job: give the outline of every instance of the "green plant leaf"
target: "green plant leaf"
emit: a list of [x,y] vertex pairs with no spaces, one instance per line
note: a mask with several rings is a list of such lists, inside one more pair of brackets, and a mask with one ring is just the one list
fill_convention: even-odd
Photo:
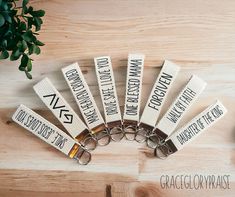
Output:
[[28,4],[29,0],[23,0],[22,5],[22,15],[23,13],[27,14],[28,13],[28,9],[26,5]]
[[18,39],[14,38],[15,39],[10,39],[8,42],[7,50],[10,51],[14,50],[15,46],[16,48],[16,43],[18,43]]
[[27,42],[24,40],[22,40],[22,48],[24,52],[26,50],[28,46],[27,47]]
[[29,6],[28,11],[30,14],[33,10],[33,7],[31,6]]
[[22,6],[26,6],[28,4],[29,0],[23,0],[22,5]]
[[27,47],[27,42],[24,40],[20,41],[18,41],[17,46],[20,51],[21,52],[23,52],[27,49],[28,45]]
[[6,1],[2,1],[2,2],[1,6],[4,11],[7,11],[8,9],[8,3],[7,5],[8,2]]
[[17,10],[11,10],[11,16],[15,16],[17,14]]
[[26,32],[22,35],[22,37],[23,39],[28,42],[33,42],[37,39],[36,38],[33,34],[31,30]]
[[19,58],[21,55],[22,54],[18,48],[17,49],[13,51],[10,57],[11,62],[12,61],[16,61],[15,60],[19,59]]
[[33,45],[35,44],[30,44],[29,42],[28,47],[28,49],[29,55],[33,54]]
[[1,13],[0,15],[0,27],[4,25],[5,23],[5,19]]
[[35,30],[38,31],[41,29],[41,22],[40,18],[36,17],[34,18],[35,24],[35,28],[36,26]]
[[33,45],[33,53],[38,54],[36,55],[40,54],[41,50],[40,49],[37,45]]
[[28,79],[32,79],[32,75],[26,70],[25,69],[25,73]]
[[0,59],[7,59],[9,56],[9,54],[7,50],[5,50],[1,52]]
[[41,50],[39,46],[43,46],[44,44],[36,38],[40,34],[36,33],[41,29],[41,25],[43,24],[43,20],[41,19],[45,14],[45,10],[35,10],[32,6],[28,6],[29,0],[21,0],[21,7],[17,0],[0,0],[0,59],[5,59],[9,58],[12,62],[20,58],[19,70],[24,71],[27,77],[30,79],[32,78],[30,72],[32,69],[32,60],[30,57],[31,54],[40,54]]
[[22,47],[22,44],[20,40],[17,44],[17,47],[20,48]]
[[31,17],[29,18],[28,19],[28,28],[30,28],[31,30],[33,23],[33,18]]
[[45,15],[45,11],[43,10],[36,10],[38,11],[34,11],[30,12],[31,15],[35,17],[43,17]]
[[44,46],[45,44],[38,40],[37,39],[34,43],[39,46]]
[[25,71],[25,67],[21,67],[21,64],[19,67],[20,72],[21,71]]
[[27,27],[26,28],[26,23],[22,21],[21,21],[19,25],[19,30],[21,31],[25,31]]
[[28,8],[25,6],[23,6],[22,9],[22,14],[27,14],[28,12]]
[[12,35],[12,30],[9,28],[5,33],[3,36],[6,38],[7,37],[11,37]]
[[29,73],[32,69],[32,63],[31,59],[28,59],[27,66],[27,70]]
[[5,39],[6,40],[2,40],[2,47],[6,48],[7,46],[7,40]]
[[26,54],[23,54],[22,58],[21,59],[21,63],[19,67],[19,70],[24,71],[25,71],[25,69],[27,66],[29,58]]
[[7,13],[2,13],[3,17],[4,15],[5,21],[6,21],[10,23],[12,23],[12,19],[10,15]]

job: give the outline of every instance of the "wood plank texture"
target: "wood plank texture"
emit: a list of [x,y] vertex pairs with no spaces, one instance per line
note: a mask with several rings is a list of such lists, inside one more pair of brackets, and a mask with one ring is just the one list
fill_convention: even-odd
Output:
[[[40,38],[46,44],[42,49],[42,55],[34,56],[33,75],[33,80],[29,80],[17,70],[18,62],[0,61],[0,90],[1,94],[0,105],[0,196],[36,197],[43,196],[66,196],[70,197],[81,196],[110,196],[114,197],[123,196],[152,197],[159,196],[235,196],[235,125],[234,121],[235,113],[235,1],[231,0],[196,0],[150,0],[146,1],[130,0],[108,0],[104,1],[86,0],[53,0],[49,1],[33,0],[29,3],[37,8],[46,10]],[[152,86],[160,70],[163,60],[168,59],[173,61],[182,67],[163,110],[164,113],[179,91],[189,78],[191,74],[195,74],[204,79],[208,84],[200,99],[181,122],[180,127],[217,98],[221,100],[228,109],[228,114],[217,124],[209,129],[185,149],[164,160],[153,158],[151,152],[145,145],[123,140],[117,143],[113,142],[105,147],[99,147],[93,152],[91,164],[84,166],[80,166],[20,127],[11,121],[11,116],[17,106],[22,103],[36,110],[49,120],[64,129],[43,104],[34,92],[32,86],[44,77],[49,77],[53,83],[76,111],[81,116],[61,72],[61,68],[76,61],[80,64],[82,70],[100,109],[102,109],[94,68],[93,57],[101,55],[111,55],[120,104],[123,111],[127,62],[127,55],[131,52],[137,52],[146,54],[143,83],[142,110],[146,102]],[[230,189],[223,190],[217,189],[189,190],[185,189],[162,189],[160,183],[160,176],[165,175],[178,175],[193,175],[197,174],[208,175],[230,175]]]

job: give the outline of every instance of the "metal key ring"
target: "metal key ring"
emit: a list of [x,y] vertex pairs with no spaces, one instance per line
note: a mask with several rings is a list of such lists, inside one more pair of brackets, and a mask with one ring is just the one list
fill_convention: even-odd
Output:
[[111,137],[109,133],[109,129],[107,128],[103,129],[105,130],[99,132],[95,134],[95,137],[97,141],[100,146],[105,146],[109,144],[111,140]]
[[94,150],[97,146],[97,142],[96,138],[92,135],[90,135],[86,137],[85,138],[82,142],[83,146],[86,150],[90,151]]
[[142,143],[146,142],[148,138],[148,134],[150,131],[142,127],[140,129],[138,126],[136,134],[135,139],[138,143]]
[[119,126],[120,127],[115,127],[111,128],[109,133],[112,140],[116,142],[121,141],[123,138],[125,134],[124,133],[123,128]]
[[168,147],[166,143],[163,144],[159,146],[154,149],[154,155],[159,158],[164,160],[165,159],[171,154],[172,154],[172,152],[170,148]]
[[87,165],[91,160],[91,154],[86,150],[82,148],[80,148],[74,157],[75,160],[81,165]]
[[148,147],[154,149],[164,144],[165,143],[164,139],[163,139],[155,133],[152,134],[147,137],[147,139],[146,143]]
[[[136,129],[137,131],[136,125],[132,126],[134,125],[128,125],[128,126],[124,128],[124,134],[126,139],[130,141],[134,141],[136,136]],[[130,135],[131,136],[133,137],[131,139]],[[129,137],[127,137],[128,135]]]

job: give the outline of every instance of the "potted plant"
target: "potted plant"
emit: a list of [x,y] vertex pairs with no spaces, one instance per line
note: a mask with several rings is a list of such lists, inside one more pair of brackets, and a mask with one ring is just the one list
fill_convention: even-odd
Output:
[[26,75],[29,79],[32,79],[32,75],[30,73],[32,69],[32,60],[29,56],[33,54],[39,55],[41,51],[39,47],[45,45],[37,39],[38,31],[40,30],[43,23],[42,18],[46,12],[43,10],[34,10],[33,6],[28,6],[29,0],[25,0],[18,2],[18,0],[0,0],[0,60],[9,58],[12,62],[20,59],[19,68],[20,71],[24,71]]

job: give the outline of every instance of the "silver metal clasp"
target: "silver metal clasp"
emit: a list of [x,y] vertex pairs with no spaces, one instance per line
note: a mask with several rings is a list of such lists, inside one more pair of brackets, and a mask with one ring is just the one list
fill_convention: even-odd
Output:
[[138,126],[137,132],[135,138],[136,141],[140,143],[146,142],[148,138],[152,131],[153,131],[154,127],[151,126],[144,123],[140,123]]
[[147,146],[154,149],[159,146],[165,143],[165,139],[167,139],[168,135],[164,133],[164,132],[157,128],[156,127],[148,137],[147,142]]
[[166,159],[169,155],[173,153],[173,152],[170,147],[169,147],[167,143],[164,143],[160,145],[154,149],[154,155],[159,158],[162,159]]
[[155,133],[150,134],[147,138],[147,146],[150,148],[154,149],[162,145],[163,143],[164,145],[165,139],[162,138],[162,137]]
[[87,165],[91,160],[91,154],[86,150],[81,147],[80,147],[77,152],[73,158],[74,159],[80,164],[83,165]]
[[110,143],[111,139],[109,132],[109,130],[106,126],[105,124],[100,124],[102,125],[99,125],[96,127],[92,129],[93,135],[94,133],[95,138],[97,141],[99,145],[104,146],[108,145]]
[[123,128],[124,134],[126,139],[130,141],[134,141],[135,140],[138,127],[138,122],[133,120],[123,120]]
[[111,137],[112,140],[117,142],[118,141],[122,140],[123,136],[124,138],[124,133],[122,123],[122,121],[120,120],[116,121],[115,121],[107,123],[107,125],[109,129],[109,133]]
[[87,129],[85,130],[79,134],[76,138],[77,140],[85,149],[90,151],[95,149],[97,145],[97,141],[94,135]]

